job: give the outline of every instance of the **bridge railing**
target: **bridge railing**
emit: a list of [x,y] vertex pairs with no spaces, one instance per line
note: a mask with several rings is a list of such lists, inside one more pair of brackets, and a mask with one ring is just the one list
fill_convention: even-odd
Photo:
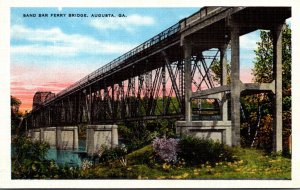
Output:
[[122,64],[124,61],[133,56],[154,45],[179,32],[180,28],[180,23],[181,22],[177,23],[150,39],[126,53],[110,62],[102,67],[101,67],[90,74],[81,79],[68,87],[61,91],[54,97],[46,100],[44,104],[48,103],[55,99],[73,91],[79,88],[83,85],[88,83],[92,81],[101,75],[105,73],[110,70],[115,68]]

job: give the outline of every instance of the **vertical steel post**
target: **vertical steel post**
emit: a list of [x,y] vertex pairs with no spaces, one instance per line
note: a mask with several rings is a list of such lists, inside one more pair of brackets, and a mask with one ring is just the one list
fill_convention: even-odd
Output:
[[163,115],[165,115],[166,111],[165,106],[166,108],[166,101],[165,103],[166,97],[166,84],[165,69],[165,64],[164,62],[162,69],[162,94],[163,98],[162,96],[162,101]]
[[115,111],[114,113],[115,107],[115,98],[114,93],[115,95],[114,82],[111,86],[112,91],[111,100],[111,105],[112,109],[110,110],[112,110],[111,115],[112,113],[112,118],[111,118],[114,122],[115,118]]
[[48,111],[48,127],[51,127],[51,106],[49,106]]

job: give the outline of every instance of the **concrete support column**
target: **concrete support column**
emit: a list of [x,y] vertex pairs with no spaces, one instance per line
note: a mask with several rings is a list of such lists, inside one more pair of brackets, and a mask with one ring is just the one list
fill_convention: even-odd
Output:
[[88,155],[93,155],[95,151],[94,148],[94,128],[92,126],[88,125],[86,131],[86,148]]
[[78,149],[78,127],[76,126],[67,126],[63,127],[57,127],[56,130],[56,138],[57,142],[56,143],[57,149]]
[[274,119],[273,136],[273,151],[278,152],[278,151],[282,151],[282,40],[283,24],[279,24],[272,30],[273,36],[273,77],[275,81],[275,96],[273,106],[274,104],[274,116],[273,121]]
[[186,122],[191,122],[192,117],[191,106],[190,98],[192,93],[191,84],[191,60],[192,48],[190,43],[189,43],[185,40],[183,45],[184,53],[184,79],[185,103],[185,118]]
[[38,129],[40,130],[40,142],[44,142],[44,128],[43,128]]
[[56,136],[57,138],[56,131],[56,127],[45,127],[47,128],[43,128],[43,131],[41,128],[41,135],[42,133],[41,138],[42,138],[41,140],[45,142],[50,143],[48,144],[52,147],[56,147]]
[[[227,85],[227,52],[226,54],[228,44],[225,44],[220,50],[220,57],[221,63],[220,61],[221,71],[221,80],[220,82],[221,86],[226,85]],[[223,121],[227,121],[228,119],[228,102],[226,98],[226,93],[224,93],[222,102],[221,109],[222,116],[221,116]]]
[[117,146],[118,144],[118,136],[117,125],[88,125],[87,128],[87,132],[86,147],[88,155],[92,155],[96,153],[100,150],[103,145],[109,147],[107,148],[112,148]]
[[39,128],[33,128],[35,129],[30,129],[29,132],[30,135],[28,136],[34,141],[36,141],[41,142],[42,137],[41,133],[41,129]]
[[116,125],[112,125],[112,129],[111,134],[112,132],[111,139],[112,137],[111,143],[112,141],[112,146],[113,148],[117,146],[118,144],[118,126]]
[[232,132],[232,145],[235,146],[239,146],[240,144],[240,90],[240,67],[239,58],[240,60],[239,49],[240,45],[239,44],[239,32],[238,23],[236,23],[231,20],[230,24],[231,32],[231,89],[231,110]]

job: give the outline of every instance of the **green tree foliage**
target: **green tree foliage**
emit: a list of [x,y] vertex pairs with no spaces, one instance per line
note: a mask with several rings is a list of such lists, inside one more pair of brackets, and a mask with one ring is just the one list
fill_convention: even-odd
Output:
[[[261,31],[261,41],[257,43],[258,47],[255,51],[256,57],[254,61],[254,65],[253,74],[255,77],[255,82],[262,83],[267,83],[273,81],[273,41],[271,32],[265,31]],[[283,66],[282,80],[283,84],[283,111],[287,111],[291,109],[291,53],[292,49],[291,42],[291,29],[287,24],[283,34],[283,41],[282,46],[283,58],[282,56]]]
[[19,136],[12,139],[12,179],[69,179],[80,178],[79,173],[79,168],[71,168],[66,165],[64,166],[58,166],[54,160],[47,160],[46,157],[48,151],[50,147],[46,142],[32,141],[29,137]]
[[[258,49],[254,51],[256,55],[254,62],[254,66],[253,73],[255,77],[255,82],[262,83],[272,82],[273,68],[273,41],[271,32],[267,31],[261,31],[260,38],[261,36],[261,41],[257,43],[258,47]],[[286,27],[284,31],[283,32],[283,45],[282,43],[283,51],[283,55],[282,59],[283,63],[283,88],[284,92],[289,91],[290,91],[291,87],[291,30],[290,28],[287,24]]]
[[19,129],[17,129],[21,120],[22,113],[20,113],[19,108],[21,104],[21,101],[17,98],[13,96],[11,96],[11,105],[10,103],[11,109],[11,128],[13,132],[15,132]]
[[38,175],[38,171],[42,170],[43,176],[44,174],[47,166],[46,166],[42,163],[46,161],[45,160],[44,158],[48,149],[49,149],[49,145],[44,143],[34,142],[29,139],[30,138],[22,137],[21,136],[17,138],[14,138],[12,142],[14,149],[13,148],[12,161],[12,177],[15,178],[33,178],[36,174]]
[[148,130],[146,125],[145,125],[138,123],[126,123],[126,125],[120,125],[118,128],[119,135],[122,137],[124,144],[128,147],[128,151],[130,152],[137,149],[142,147],[150,143],[153,138],[154,138],[155,134]]
[[174,137],[176,136],[175,129],[175,119],[156,119],[158,120],[148,121],[144,121],[143,123],[139,122],[128,122],[124,124],[126,125],[119,125],[118,130],[119,134],[122,139],[122,141],[126,146],[128,148],[128,152],[131,152],[149,144],[155,137],[160,137],[164,136],[169,138],[170,137]]
[[[222,83],[221,82],[221,79],[222,73],[220,61],[217,59],[211,64],[210,68],[212,72],[212,77],[213,81],[217,83],[218,84]],[[227,74],[227,84],[231,83],[230,82],[230,64],[228,63],[226,64]]]
[[217,141],[217,142],[214,141],[210,139],[203,139],[195,137],[190,136],[186,136],[188,137],[185,137],[179,141],[179,150],[178,157],[185,160],[184,161],[188,164],[186,165],[196,165],[203,164],[207,162],[213,164],[217,162],[224,161],[234,161],[234,159],[232,149],[221,143]]
[[[272,138],[273,107],[272,103],[273,95],[269,93],[267,94],[261,94],[244,97],[242,99],[242,103],[246,117],[242,125],[242,138],[244,145],[260,147],[266,150],[270,151],[272,147]],[[283,63],[283,75],[282,79],[283,85],[283,130],[284,148],[286,149],[288,142],[288,138],[291,133],[291,30],[288,25],[283,32],[283,42],[282,46],[283,55],[282,59]],[[253,62],[254,64],[253,73],[255,82],[260,83],[270,83],[273,79],[273,38],[271,32],[267,31],[261,31],[260,35],[261,39],[257,44],[258,47],[255,51],[256,56]]]

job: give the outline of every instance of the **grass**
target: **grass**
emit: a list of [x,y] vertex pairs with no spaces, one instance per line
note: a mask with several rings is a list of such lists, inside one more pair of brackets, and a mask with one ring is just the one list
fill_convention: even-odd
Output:
[[233,162],[220,162],[213,165],[207,163],[192,167],[185,166],[184,162],[180,161],[175,165],[159,163],[156,161],[152,151],[152,147],[149,145],[145,147],[129,154],[123,160],[117,160],[101,165],[94,166],[93,168],[83,171],[82,176],[85,178],[120,179],[291,179],[291,160],[282,156],[268,155],[261,151],[253,149],[234,148],[234,154],[237,158],[237,160]]

